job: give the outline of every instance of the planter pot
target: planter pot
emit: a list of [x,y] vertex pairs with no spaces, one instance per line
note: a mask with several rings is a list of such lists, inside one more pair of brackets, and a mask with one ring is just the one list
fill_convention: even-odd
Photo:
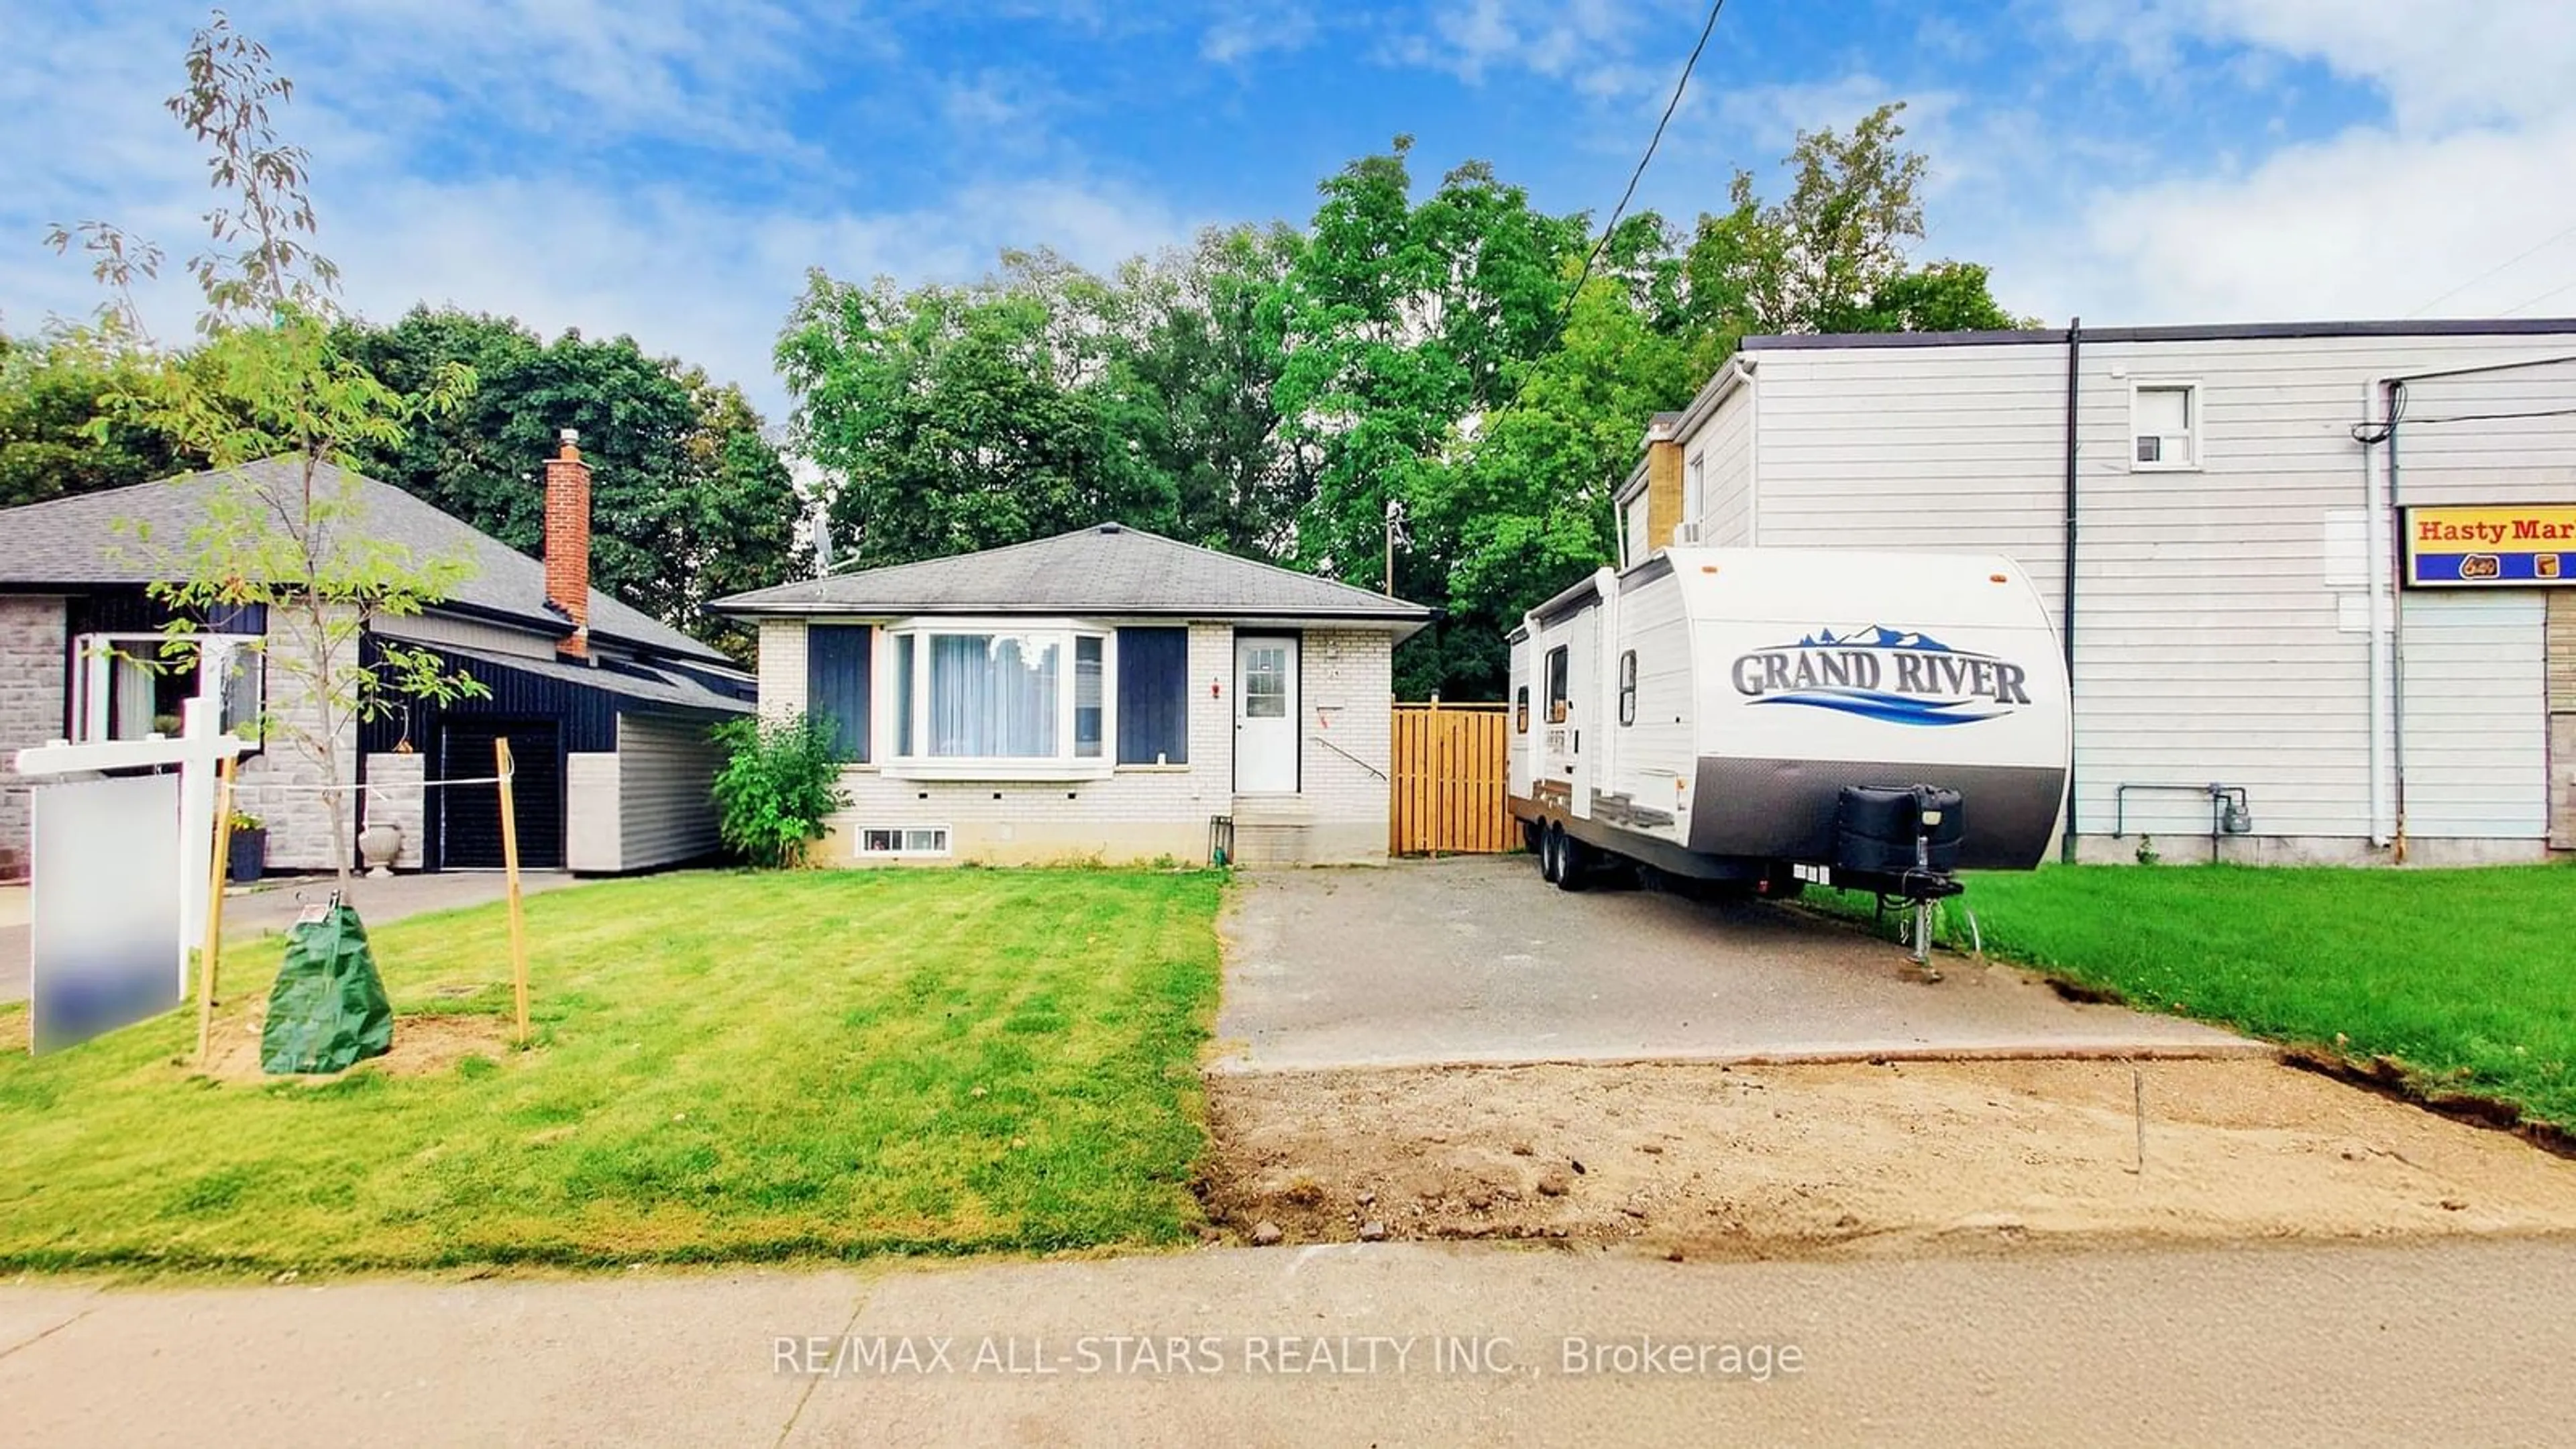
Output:
[[361,860],[371,877],[381,878],[391,874],[390,867],[400,853],[403,837],[399,827],[390,823],[373,823],[360,832],[357,843]]
[[248,884],[258,882],[263,877],[267,832],[263,827],[254,829],[236,829],[229,834],[226,879],[231,884]]

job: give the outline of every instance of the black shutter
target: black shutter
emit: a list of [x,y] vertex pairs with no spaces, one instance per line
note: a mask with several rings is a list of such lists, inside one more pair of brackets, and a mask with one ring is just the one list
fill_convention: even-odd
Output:
[[807,712],[813,720],[834,722],[839,751],[844,759],[864,763],[869,759],[869,736],[871,627],[862,625],[809,625],[807,631]]
[[1152,627],[1117,629],[1118,762],[1122,764],[1188,763],[1188,629]]

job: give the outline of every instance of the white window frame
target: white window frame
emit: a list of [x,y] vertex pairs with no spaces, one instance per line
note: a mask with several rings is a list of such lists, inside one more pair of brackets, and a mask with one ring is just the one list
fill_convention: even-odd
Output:
[[[856,828],[851,835],[853,857],[860,859],[943,858],[954,854],[954,831],[947,823],[904,825],[881,824]],[[892,833],[905,841],[903,846],[889,850],[870,850],[866,843],[869,832]],[[915,832],[936,832],[941,843],[931,849],[913,849],[909,841]]]
[[[2130,381],[2128,427],[2123,449],[2132,472],[2201,472],[2208,442],[2202,383],[2196,378],[2170,378],[2146,377]],[[2138,460],[2135,445],[2140,434],[2139,393],[2148,391],[2178,391],[2184,393],[2189,458],[2179,460],[2162,458],[2151,462]]]
[[[261,636],[206,631],[176,635],[157,632],[103,631],[80,634],[73,638],[71,736],[75,744],[113,739],[113,722],[107,716],[113,696],[112,674],[119,655],[162,664],[161,649],[175,639],[198,647],[200,666],[204,644],[229,640],[235,647],[231,656],[244,667],[257,671],[259,710],[265,712],[265,659]],[[218,729],[233,729],[255,747],[263,742],[257,714],[250,721],[220,719]]]
[[[888,707],[871,712],[885,720],[878,743],[881,773],[892,778],[926,780],[1081,780],[1107,778],[1117,769],[1117,644],[1115,627],[1066,618],[924,616],[891,622],[881,631],[885,644],[880,670],[872,671],[872,693],[880,692]],[[941,635],[1002,635],[1056,645],[1062,650],[1056,734],[1059,753],[1046,757],[969,757],[928,755],[930,698],[929,651],[918,641]],[[1101,738],[1098,756],[1076,755],[1075,720],[1079,683],[1076,639],[1097,638],[1101,645]],[[895,717],[901,650],[914,650],[910,738],[915,754],[898,753],[903,734]]]

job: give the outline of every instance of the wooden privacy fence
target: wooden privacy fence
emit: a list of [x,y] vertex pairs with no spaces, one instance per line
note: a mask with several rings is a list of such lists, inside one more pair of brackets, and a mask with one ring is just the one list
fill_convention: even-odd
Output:
[[1393,707],[1390,851],[1394,854],[1503,852],[1518,846],[1518,834],[1507,808],[1507,763],[1511,718],[1505,704],[1450,705],[1435,701],[1425,704],[1398,703]]

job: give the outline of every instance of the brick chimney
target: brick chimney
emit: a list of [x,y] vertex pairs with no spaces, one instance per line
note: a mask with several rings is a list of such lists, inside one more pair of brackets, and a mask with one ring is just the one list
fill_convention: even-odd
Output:
[[591,489],[590,470],[577,450],[577,431],[563,428],[558,456],[547,460],[543,554],[547,603],[569,621],[570,633],[557,644],[560,653],[581,658],[587,655]]

